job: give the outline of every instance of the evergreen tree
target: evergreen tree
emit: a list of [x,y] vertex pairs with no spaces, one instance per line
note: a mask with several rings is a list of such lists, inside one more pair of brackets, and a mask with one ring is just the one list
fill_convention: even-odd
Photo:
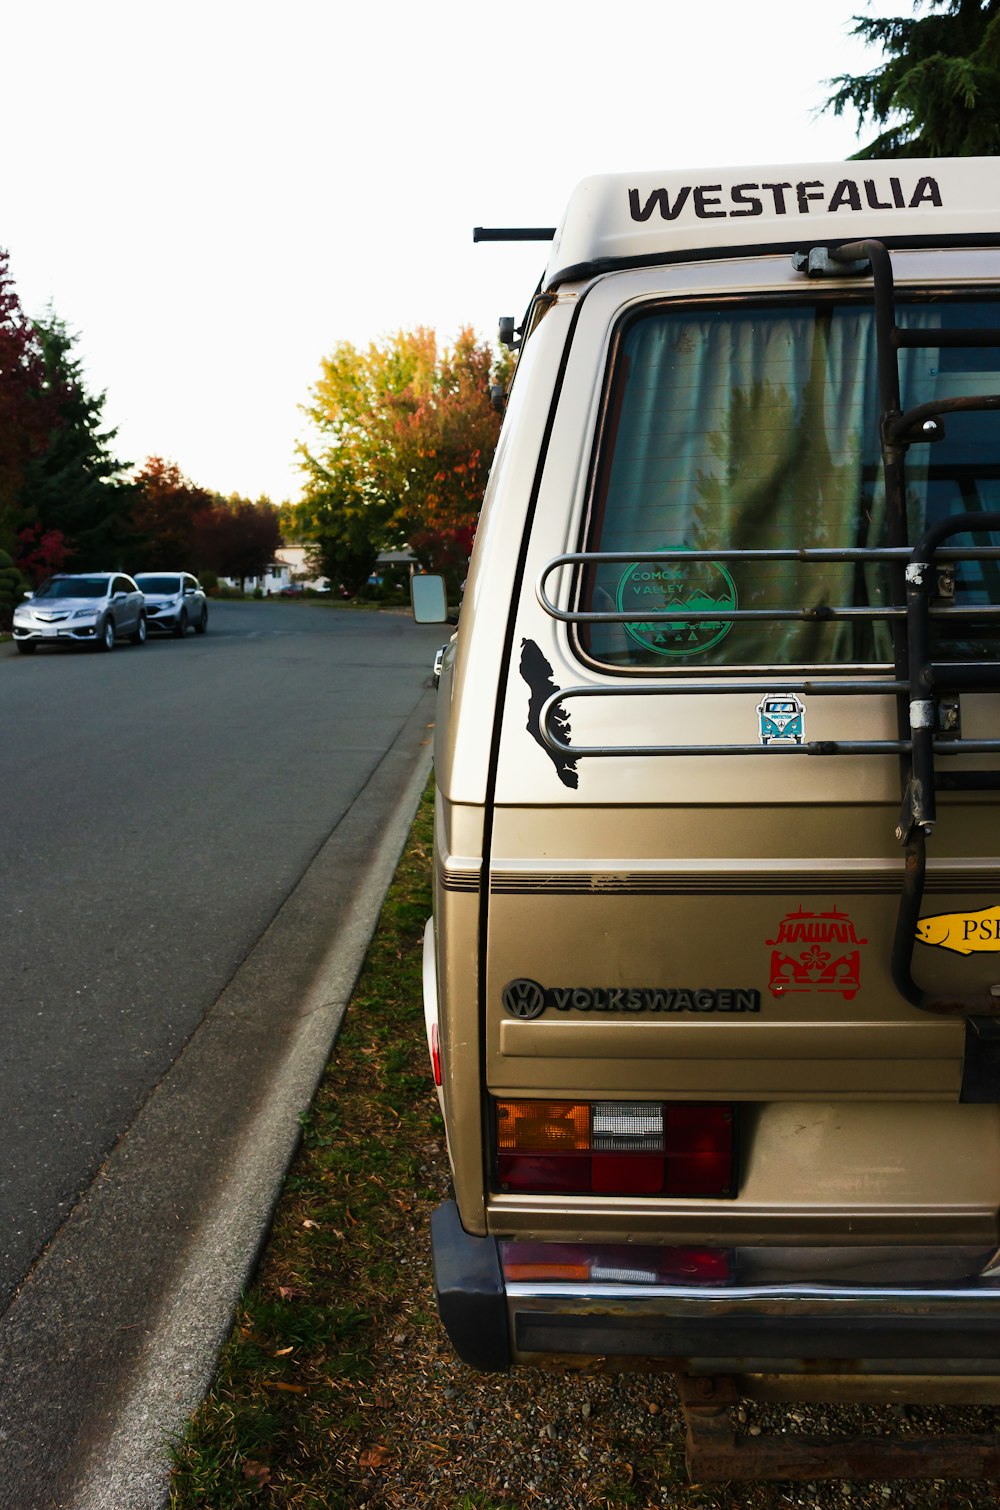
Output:
[[41,387],[50,403],[53,421],[45,447],[26,464],[20,490],[20,506],[38,531],[57,532],[65,541],[67,569],[80,570],[128,568],[134,534],[130,523],[135,487],[122,479],[126,464],[116,460],[109,449],[117,431],[101,429],[105,395],[92,396],[85,387],[80,363],[73,353],[75,339],[62,321],[51,314],[44,320],[32,322],[42,361]]
[[0,548],[15,553],[18,533],[31,519],[25,513],[20,496],[25,470],[30,460],[44,448],[52,423],[50,407],[43,394],[44,364],[38,340],[22,308],[9,271],[7,253],[0,248]]
[[1000,154],[1000,0],[914,0],[914,13],[927,9],[923,16],[877,18],[855,17],[854,33],[870,44],[881,46],[887,57],[882,66],[863,76],[840,75],[829,82],[838,87],[825,104],[838,116],[850,108],[858,112],[859,133],[867,120],[884,128],[873,141],[853,155],[857,159],[985,155]]

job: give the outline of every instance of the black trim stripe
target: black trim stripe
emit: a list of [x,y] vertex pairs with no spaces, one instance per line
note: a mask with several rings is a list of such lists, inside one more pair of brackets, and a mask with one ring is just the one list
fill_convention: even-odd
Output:
[[[573,311],[560,360],[540,447],[512,584],[510,607],[504,638],[498,681],[497,703],[491,741],[485,800],[483,840],[483,875],[489,874],[498,767],[506,693],[511,673],[514,639],[524,581],[528,548],[553,429],[572,348],[587,291],[583,292]],[[489,888],[485,885],[480,888],[478,967],[480,1058],[479,1072],[484,1104],[483,1119],[483,1187],[485,1199],[489,1199],[491,1173],[490,1164],[491,1141],[486,1102],[486,1015],[487,948],[489,913]]]
[[[665,251],[631,256],[598,258],[561,268],[544,282],[544,291],[550,291],[564,283],[588,280],[612,272],[706,261],[733,261],[805,251],[817,246],[835,246],[849,243],[853,238],[840,234],[829,234],[824,236],[742,246],[732,245]],[[921,236],[879,237],[889,250],[908,250],[989,249],[1000,246],[1000,234],[983,232],[948,236],[937,235]]]
[[[858,872],[839,869],[826,869],[809,872],[764,870],[735,875],[732,871],[649,873],[590,871],[560,872],[509,872],[491,877],[490,893],[497,896],[588,895],[596,897],[666,895],[838,895],[898,894],[902,881],[902,868],[889,871]],[[926,890],[937,895],[1000,892],[1000,867],[985,869],[963,868],[928,876]]]

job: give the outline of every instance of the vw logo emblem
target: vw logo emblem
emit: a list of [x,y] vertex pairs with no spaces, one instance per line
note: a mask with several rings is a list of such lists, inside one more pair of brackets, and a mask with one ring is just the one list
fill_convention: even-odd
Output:
[[543,988],[535,981],[528,979],[514,979],[503,988],[502,997],[503,1005],[508,1013],[517,1018],[524,1020],[529,1020],[540,1016],[545,1007],[545,998]]

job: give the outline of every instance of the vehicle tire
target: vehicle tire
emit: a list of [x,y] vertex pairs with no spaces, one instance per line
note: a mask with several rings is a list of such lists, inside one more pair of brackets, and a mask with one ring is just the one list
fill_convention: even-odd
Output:
[[115,626],[113,620],[109,615],[99,627],[96,643],[99,650],[103,652],[109,652],[115,648]]
[[147,623],[145,615],[143,613],[139,618],[135,631],[130,635],[130,643],[137,646],[141,646],[146,642],[147,636]]
[[200,619],[195,625],[195,634],[202,635],[206,634],[208,623],[208,613],[207,608],[204,608]]
[[178,620],[172,632],[174,638],[183,638],[186,632],[188,625],[188,621],[186,609],[182,609]]
[[35,653],[37,646],[35,641],[17,640],[15,642],[18,653],[25,655],[30,655]]

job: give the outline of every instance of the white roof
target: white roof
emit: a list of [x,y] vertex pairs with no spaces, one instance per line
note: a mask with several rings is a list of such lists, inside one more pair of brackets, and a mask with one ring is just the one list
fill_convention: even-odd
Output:
[[870,238],[1000,235],[1000,158],[985,158],[843,162],[603,175],[585,179],[575,190],[554,240],[542,287],[563,281],[566,270],[605,259],[656,259],[672,254],[708,252],[724,247],[802,246]]

